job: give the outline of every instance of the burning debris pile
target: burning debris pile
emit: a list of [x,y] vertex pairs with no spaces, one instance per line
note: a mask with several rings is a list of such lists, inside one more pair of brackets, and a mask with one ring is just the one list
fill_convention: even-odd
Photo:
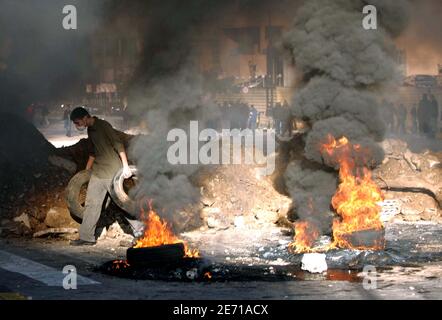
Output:
[[[328,135],[328,142],[322,145],[320,149],[326,163],[337,164],[339,168],[339,175],[340,183],[336,192],[331,201],[331,205],[341,218],[333,220],[333,242],[327,250],[331,248],[368,249],[380,250],[384,248],[383,227],[380,216],[381,208],[379,204],[383,199],[383,195],[380,189],[371,178],[371,173],[367,167],[356,167],[356,163],[365,163],[365,161],[357,159],[365,155],[368,150],[363,150],[360,145],[353,145],[344,137],[337,141],[334,137]],[[311,252],[314,241],[320,236],[319,230],[315,229],[315,225],[303,220],[295,225],[295,240],[290,246],[296,252]],[[374,239],[365,235],[375,233]]]
[[[382,162],[384,154],[379,144],[385,133],[378,96],[395,83],[397,71],[394,58],[393,37],[397,36],[405,25],[407,14],[407,1],[388,1],[375,3],[383,13],[380,30],[369,32],[361,27],[361,10],[365,2],[347,0],[328,2],[313,0],[305,3],[297,13],[292,30],[286,34],[284,45],[291,52],[297,68],[304,76],[302,88],[295,94],[292,111],[293,115],[309,123],[311,128],[305,138],[305,158],[315,164],[298,161],[289,164],[285,173],[287,189],[293,199],[300,220],[297,225],[295,241],[292,247],[297,252],[311,251],[312,245],[322,233],[333,233],[333,243],[329,248],[337,247],[359,249],[368,247],[351,237],[359,232],[382,230],[379,202],[383,199],[382,192],[372,179],[369,170]],[[372,242],[369,249],[380,249],[384,247],[383,232],[375,233],[367,238]],[[336,175],[328,168],[338,169],[340,183],[336,190]],[[329,205],[340,217],[334,219]]]

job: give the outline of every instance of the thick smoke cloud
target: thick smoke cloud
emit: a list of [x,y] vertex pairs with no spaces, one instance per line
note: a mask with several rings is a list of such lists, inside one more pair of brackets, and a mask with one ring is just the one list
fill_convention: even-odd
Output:
[[200,195],[199,190],[191,181],[191,177],[198,169],[199,165],[171,165],[167,160],[167,151],[172,142],[167,142],[167,135],[170,129],[181,128],[188,133],[190,120],[198,120],[200,130],[219,116],[214,103],[204,90],[205,84],[195,64],[196,51],[191,38],[203,23],[210,27],[210,21],[216,14],[220,14],[230,6],[230,2],[194,0],[190,1],[154,1],[114,1],[109,8],[118,17],[125,15],[136,18],[140,14],[145,14],[147,19],[134,19],[139,22],[136,27],[143,37],[144,46],[141,59],[128,91],[130,112],[144,119],[149,133],[136,139],[130,149],[131,158],[135,159],[139,173],[139,182],[132,192],[136,199],[152,199],[155,209],[173,223],[175,215],[188,206],[197,203]]
[[[295,200],[297,204],[303,204],[297,206],[297,216],[312,223],[323,233],[327,233],[332,222],[333,214],[330,209],[330,200],[336,190],[337,183],[335,174],[319,170],[307,169],[303,168],[301,162],[293,162],[288,165],[285,177],[286,185],[290,195]],[[322,210],[319,215],[318,209]]]
[[261,6],[269,2],[252,0],[234,1],[202,0],[140,1],[136,0],[129,2],[115,1],[112,7],[117,16],[122,14],[137,17],[137,13],[147,14],[146,19],[133,19],[140,22],[137,26],[144,39],[143,53],[129,90],[129,107],[132,113],[143,117],[146,121],[149,134],[136,140],[132,146],[130,152],[139,169],[141,180],[134,192],[136,199],[151,198],[161,214],[173,221],[173,215],[178,214],[181,209],[197,201],[199,197],[199,189],[191,182],[193,175],[201,168],[197,165],[169,165],[166,155],[170,143],[165,139],[170,129],[180,128],[187,132],[191,120],[199,120],[199,130],[207,127],[214,128],[214,124],[220,115],[218,109],[207,92],[207,87],[196,65],[198,54],[195,38],[201,38],[202,30],[218,30],[225,16],[239,18],[239,12],[249,13],[249,9],[263,11]]
[[[321,154],[320,145],[326,142],[329,134],[337,138],[345,136],[353,143],[361,144],[369,152],[359,165],[371,166],[380,163],[383,158],[383,153],[377,142],[383,139],[385,128],[377,98],[384,89],[394,84],[398,79],[398,67],[394,60],[395,50],[393,39],[405,26],[408,20],[408,1],[375,1],[380,18],[377,30],[365,30],[362,26],[362,11],[365,1],[343,0],[332,1],[312,0],[305,2],[296,15],[292,29],[285,34],[284,45],[291,53],[297,69],[304,75],[302,88],[295,94],[292,106],[292,114],[308,122],[311,127],[306,137],[305,157],[320,164],[338,168],[338,164],[328,161],[324,161],[325,155]],[[330,183],[330,174],[323,173],[326,177],[310,180],[310,184],[294,183],[296,177],[321,174],[312,172],[297,165],[290,165],[286,171],[287,186],[294,200],[301,218],[311,220],[311,214],[303,216],[303,207],[313,206],[317,221],[327,221],[332,193],[328,190],[322,191],[324,183]]]
[[68,3],[76,6],[78,13],[78,29],[68,31],[63,29],[62,22],[64,16],[62,12],[65,2],[54,0],[41,0],[37,1],[29,0],[0,0],[0,111],[21,112],[29,103],[39,101],[52,101],[60,97],[68,97],[75,96],[76,92],[85,91],[79,85],[90,70],[90,60],[87,55],[88,37],[100,20],[99,13],[104,1],[73,0]]
[[189,135],[189,122],[194,119],[199,121],[200,129],[204,128],[208,120],[217,117],[215,106],[209,99],[205,99],[202,89],[201,79],[191,75],[187,69],[183,69],[173,76],[161,79],[141,92],[137,100],[138,104],[148,110],[144,117],[149,131],[147,135],[138,137],[132,145],[130,152],[132,157],[136,162],[140,175],[140,182],[132,195],[139,199],[146,198],[153,199],[157,209],[161,209],[161,214],[167,216],[170,222],[174,220],[172,215],[188,206],[196,203],[199,198],[199,190],[191,183],[190,178],[198,169],[199,165],[172,165],[167,160],[168,147],[173,143],[166,140],[169,130],[176,128],[181,128]]

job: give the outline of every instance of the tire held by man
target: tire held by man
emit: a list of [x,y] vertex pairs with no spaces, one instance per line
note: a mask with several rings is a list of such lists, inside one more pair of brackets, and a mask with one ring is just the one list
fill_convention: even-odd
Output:
[[[124,183],[125,179],[123,175],[123,171],[121,168],[115,175],[112,181],[112,185],[110,190],[110,194],[112,199],[120,208],[128,213],[137,219],[139,210],[135,201],[131,199],[124,189]],[[134,176],[136,176],[138,172],[136,166],[131,165],[130,168]]]
[[83,201],[80,201],[80,195],[83,187],[88,184],[91,177],[91,170],[83,170],[78,172],[75,176],[71,178],[66,189],[66,202],[69,210],[71,214],[75,217],[79,219],[83,219],[83,215],[85,209]]

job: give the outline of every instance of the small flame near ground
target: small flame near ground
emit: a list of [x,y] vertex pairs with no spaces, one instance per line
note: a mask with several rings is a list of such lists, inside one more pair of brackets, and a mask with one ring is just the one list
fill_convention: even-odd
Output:
[[319,231],[314,224],[310,223],[306,221],[300,221],[295,224],[295,237],[293,242],[289,244],[289,251],[295,253],[306,253],[314,251],[312,248],[315,241],[320,235]]
[[130,267],[130,264],[126,261],[128,260],[114,260],[112,264],[112,269],[115,270],[120,270],[125,269]]
[[140,239],[139,238],[133,248],[153,247],[171,244],[183,243],[185,248],[185,257],[192,258],[196,258],[200,257],[199,251],[196,249],[190,249],[188,245],[182,240],[177,237],[172,231],[170,227],[167,222],[162,220],[154,210],[152,204],[151,199],[148,203],[148,208],[147,212],[142,207],[142,212],[141,216],[145,226],[144,236]]
[[[333,221],[333,243],[324,250],[340,247],[338,248],[343,248],[365,250],[383,250],[383,245],[376,245],[373,247],[355,247],[344,236],[358,231],[371,230],[383,230],[383,225],[380,218],[381,207],[377,204],[385,199],[384,198],[381,190],[371,178],[371,173],[368,168],[363,166],[358,167],[356,163],[366,163],[364,160],[368,153],[359,145],[350,143],[346,136],[336,140],[333,136],[329,135],[326,142],[320,146],[322,154],[335,162],[339,164],[339,173],[340,183],[336,192],[331,201],[332,206],[340,217]],[[295,224],[295,237],[293,242],[289,246],[289,250],[296,253],[314,252],[313,244],[320,235],[319,230],[312,224],[306,221],[301,221]]]

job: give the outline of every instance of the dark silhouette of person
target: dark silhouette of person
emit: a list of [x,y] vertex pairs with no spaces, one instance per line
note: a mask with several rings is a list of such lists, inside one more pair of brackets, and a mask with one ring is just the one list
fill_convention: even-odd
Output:
[[273,114],[274,126],[276,134],[280,135],[282,132],[282,119],[283,117],[282,112],[283,112],[281,104],[279,102],[277,103],[276,103],[273,109]]
[[256,129],[258,117],[258,110],[253,106],[255,105],[251,105],[250,109],[249,118],[248,128],[254,130]]
[[407,111],[404,105],[402,104],[403,103],[399,104],[397,110],[396,108],[397,126],[397,133],[400,134],[404,134],[405,132],[406,123]]
[[432,103],[429,99],[427,94],[423,94],[421,101],[419,103],[418,115],[420,130],[423,134],[429,138],[434,138],[437,128],[437,121],[438,113],[437,106],[434,102]]
[[412,129],[412,133],[416,134],[419,133],[418,113],[418,108],[417,104],[413,104],[413,105],[411,109],[411,113]]
[[382,103],[384,110],[384,114],[385,118],[384,118],[386,126],[388,131],[393,131],[394,125],[394,114],[393,105],[389,102],[385,100],[383,100]]

